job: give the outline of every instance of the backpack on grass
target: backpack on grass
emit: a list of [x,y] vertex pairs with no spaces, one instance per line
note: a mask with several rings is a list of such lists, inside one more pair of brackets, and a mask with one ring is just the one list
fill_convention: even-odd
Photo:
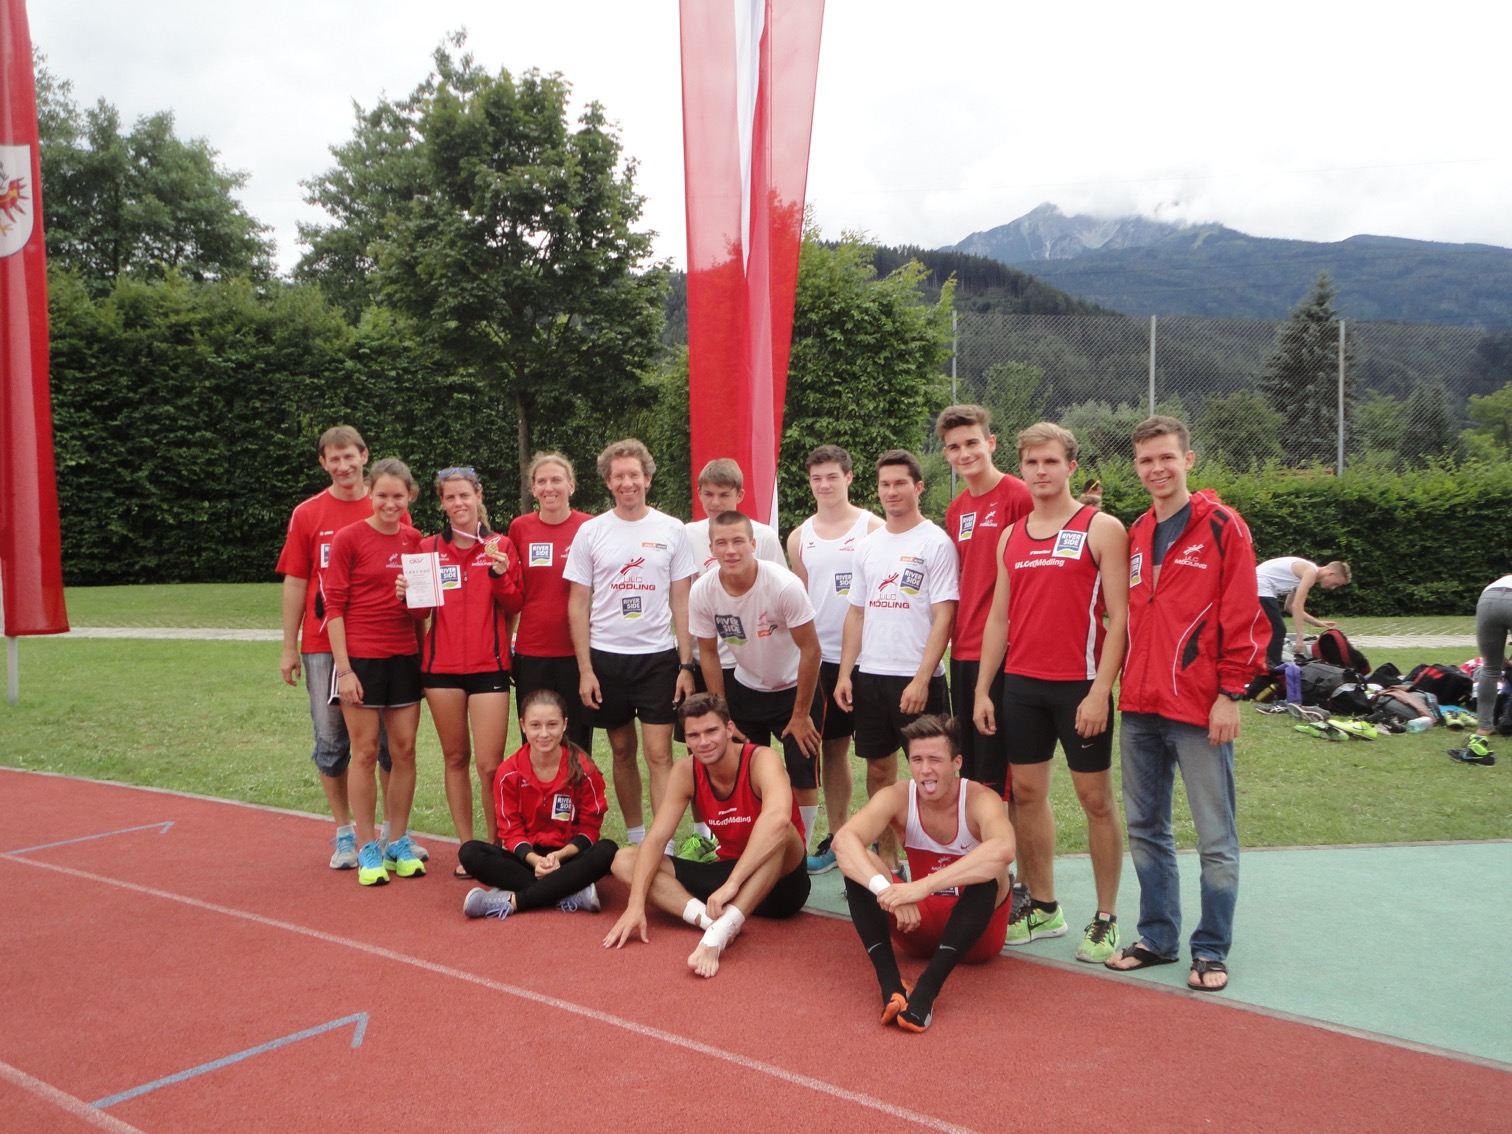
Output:
[[1418,666],[1409,672],[1404,682],[1409,689],[1415,692],[1432,694],[1441,704],[1463,706],[1469,704],[1475,685],[1459,667],[1442,663],[1427,663]]
[[1313,706],[1328,707],[1333,693],[1347,682],[1359,682],[1358,674],[1344,667],[1320,661],[1310,661],[1301,668],[1302,704]]
[[1351,644],[1342,631],[1335,629],[1328,629],[1316,639],[1312,646],[1313,657],[1333,665],[1346,667],[1360,673],[1369,673],[1371,668],[1365,656]]

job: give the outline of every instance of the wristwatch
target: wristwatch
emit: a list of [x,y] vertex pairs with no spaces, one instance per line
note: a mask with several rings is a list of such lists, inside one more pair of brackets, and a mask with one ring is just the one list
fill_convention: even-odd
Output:
[[1218,694],[1234,702],[1238,702],[1244,699],[1245,694],[1241,692],[1233,692],[1225,690],[1220,690]]
[[679,669],[691,673],[697,673],[699,669],[698,664],[690,661],[679,663]]

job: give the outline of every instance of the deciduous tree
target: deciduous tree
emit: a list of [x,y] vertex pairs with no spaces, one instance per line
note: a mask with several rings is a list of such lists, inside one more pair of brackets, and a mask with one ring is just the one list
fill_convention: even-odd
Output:
[[[352,285],[376,279],[379,299],[410,316],[456,368],[475,374],[514,411],[516,455],[522,470],[537,446],[554,446],[583,458],[651,397],[644,378],[659,348],[665,272],[650,263],[652,233],[638,229],[643,201],[634,186],[635,162],[625,158],[602,105],[591,101],[573,125],[568,122],[569,84],[559,75],[482,70],[455,37],[434,53],[435,71],[408,99],[360,116],[353,142],[334,150],[338,165],[309,185],[312,201],[334,204],[338,229],[315,233],[303,269],[318,277],[318,266],[350,264]],[[530,498],[521,484],[522,508]]]

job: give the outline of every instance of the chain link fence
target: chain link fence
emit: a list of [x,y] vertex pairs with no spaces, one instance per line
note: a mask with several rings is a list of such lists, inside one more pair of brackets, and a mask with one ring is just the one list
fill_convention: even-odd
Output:
[[[1293,469],[1407,468],[1462,456],[1468,398],[1487,390],[1478,354],[1483,332],[1465,327],[1338,321],[1304,327],[1292,320],[1264,321],[1178,317],[1141,319],[1116,316],[962,314],[958,314],[952,376],[956,401],[976,401],[991,408],[998,436],[1010,440],[1020,428],[1037,420],[1058,420],[1079,437],[1083,469],[1110,468],[1133,460],[1129,434],[1151,412],[1168,413],[1189,422],[1201,460],[1221,462],[1236,471],[1272,468],[1281,476]],[[1463,617],[1351,620],[1345,631],[1378,648],[1409,646],[1441,650],[1449,661],[1474,652],[1473,615]]]
[[1265,466],[1346,468],[1365,460],[1400,468],[1460,455],[1468,396],[1481,392],[1477,349],[1483,333],[1466,327],[1340,321],[1301,329],[1294,322],[1168,317],[990,315],[967,312],[958,316],[953,377],[960,398],[989,405],[1004,437],[1042,417],[1059,420],[1078,435],[1093,462],[1123,456],[1131,426],[1158,409],[1189,422],[1205,456],[1240,471]]

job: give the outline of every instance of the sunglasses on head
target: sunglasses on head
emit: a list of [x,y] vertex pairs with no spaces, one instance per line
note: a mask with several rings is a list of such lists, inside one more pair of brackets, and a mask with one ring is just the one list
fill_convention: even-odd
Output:
[[440,469],[435,477],[439,481],[460,477],[468,478],[476,476],[475,468],[468,466],[459,466]]

